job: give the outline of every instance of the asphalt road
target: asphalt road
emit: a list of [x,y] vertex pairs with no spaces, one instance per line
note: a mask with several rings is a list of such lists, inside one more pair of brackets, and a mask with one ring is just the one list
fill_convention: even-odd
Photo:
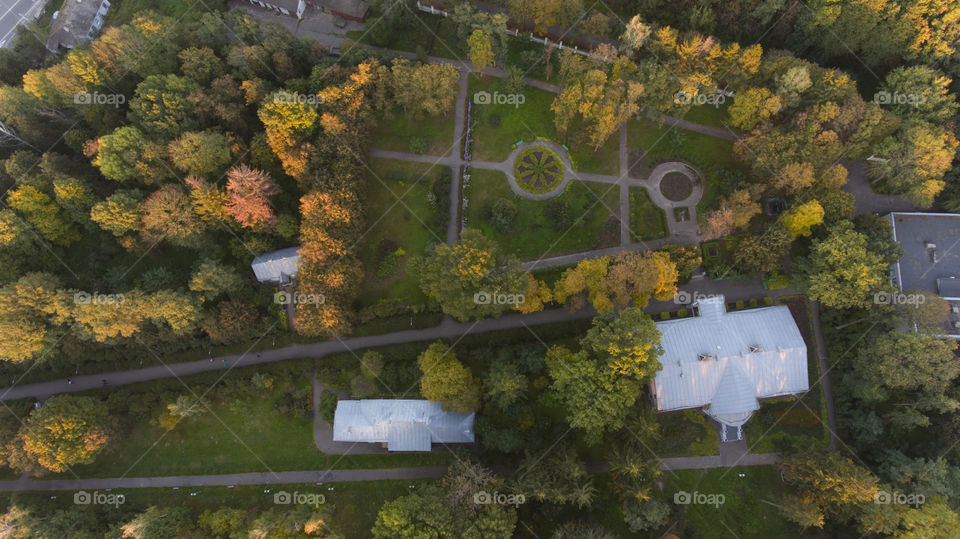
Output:
[[0,0],[0,47],[6,46],[13,38],[15,28],[24,21],[29,20],[42,8],[47,0]]

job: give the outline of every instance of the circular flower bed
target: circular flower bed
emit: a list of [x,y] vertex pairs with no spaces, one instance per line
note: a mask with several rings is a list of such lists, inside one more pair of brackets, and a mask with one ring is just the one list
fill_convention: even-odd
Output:
[[672,201],[682,201],[689,197],[692,191],[693,183],[691,179],[686,175],[678,172],[669,172],[660,180],[660,190],[664,197]]
[[533,146],[520,153],[514,161],[514,176],[519,187],[527,192],[539,194],[546,193],[554,189],[562,182],[564,175],[564,165],[560,157],[551,149],[541,146]]

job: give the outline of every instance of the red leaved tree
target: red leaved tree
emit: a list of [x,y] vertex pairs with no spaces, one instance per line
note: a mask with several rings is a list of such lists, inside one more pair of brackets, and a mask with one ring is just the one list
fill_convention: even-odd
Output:
[[228,214],[242,226],[247,228],[260,227],[272,227],[277,221],[269,198],[280,191],[267,172],[251,168],[245,165],[241,165],[230,170],[227,175],[227,189],[229,197],[227,208]]

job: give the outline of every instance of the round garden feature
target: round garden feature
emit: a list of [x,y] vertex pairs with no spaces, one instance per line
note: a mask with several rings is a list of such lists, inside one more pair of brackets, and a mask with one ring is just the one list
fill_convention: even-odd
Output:
[[675,202],[684,200],[691,195],[693,187],[693,180],[685,174],[678,172],[669,172],[663,176],[660,182],[660,190],[664,197]]
[[564,165],[559,155],[551,149],[544,146],[533,146],[523,150],[514,160],[514,178],[519,188],[531,193],[540,194],[549,192],[556,188],[563,180],[565,171]]

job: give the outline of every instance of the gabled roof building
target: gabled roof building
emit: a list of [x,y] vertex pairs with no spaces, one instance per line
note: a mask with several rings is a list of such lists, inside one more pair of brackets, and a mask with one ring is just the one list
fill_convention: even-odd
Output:
[[759,407],[759,399],[799,394],[809,389],[806,344],[787,306],[774,306],[727,313],[723,295],[700,299],[694,306],[696,316],[658,322],[664,354],[660,359],[662,367],[652,382],[652,396],[658,411],[700,408],[726,428],[740,436],[740,428]]
[[425,400],[383,399],[342,400],[337,403],[333,427],[333,442],[362,442],[387,444],[388,451],[430,451],[433,443],[474,443],[473,425],[475,415],[443,411],[440,403]]
[[254,258],[251,266],[258,281],[262,283],[289,284],[297,274],[299,265],[299,247],[292,247],[268,253],[264,253]]

